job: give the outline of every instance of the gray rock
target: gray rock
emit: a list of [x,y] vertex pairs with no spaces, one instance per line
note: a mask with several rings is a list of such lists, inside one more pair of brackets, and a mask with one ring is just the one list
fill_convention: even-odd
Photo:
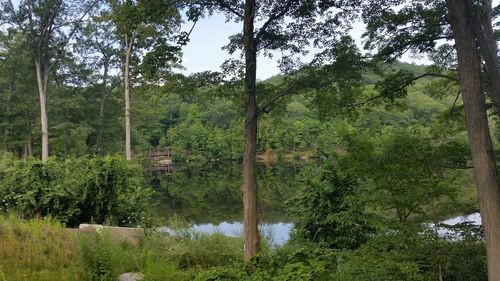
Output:
[[111,239],[118,242],[127,241],[134,246],[138,244],[140,240],[144,239],[144,230],[141,228],[116,227],[111,226],[107,226],[92,224],[80,224],[79,229],[81,232],[85,232],[94,231],[100,234],[107,233],[111,238]]
[[119,276],[119,281],[138,281],[143,279],[144,277],[145,276],[141,273],[124,273]]

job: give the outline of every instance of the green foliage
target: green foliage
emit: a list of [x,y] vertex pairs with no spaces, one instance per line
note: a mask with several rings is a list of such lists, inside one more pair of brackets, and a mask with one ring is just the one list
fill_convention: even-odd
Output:
[[386,60],[393,61],[401,56],[409,50],[416,53],[430,51],[435,47],[437,40],[447,35],[448,29],[445,15],[446,13],[446,5],[445,1],[421,1],[409,4],[408,2],[387,0],[379,1],[374,1],[368,0],[363,2],[363,19],[367,24],[365,49],[376,50],[381,58]]
[[[405,129],[394,129],[389,127],[378,137],[370,136],[368,132],[361,132],[348,137],[348,155],[341,162],[343,167],[367,183],[367,186],[371,186],[369,196],[377,208],[391,217],[392,213],[400,222],[416,216],[427,219],[433,214],[440,213],[437,209],[440,201],[445,198],[453,199],[457,193],[456,177],[450,169],[464,166],[467,162],[467,149],[464,143],[457,140],[443,138],[439,141],[435,140],[427,131],[419,127],[412,127]],[[425,207],[433,205],[430,211]]]
[[220,159],[238,159],[242,154],[242,130],[241,119],[237,114],[236,106],[228,100],[224,99],[217,100],[215,105],[211,106],[201,98],[190,104],[183,102],[179,104],[179,108],[175,117],[167,121],[171,124],[166,135],[160,139],[160,146],[169,146],[179,153],[174,156],[178,160],[190,159],[188,160],[205,159],[211,160]]
[[298,247],[291,247],[279,250],[275,252],[258,256],[250,263],[245,264],[239,263],[235,263],[222,267],[216,267],[198,274],[195,280],[200,281],[216,281],[214,280],[227,281],[245,280],[252,281],[264,281],[307,280],[311,281],[315,280],[331,280],[331,277],[335,271],[338,258],[337,253],[329,249],[321,248],[313,244],[308,244]]
[[384,78],[375,84],[375,89],[379,92],[381,96],[389,100],[393,101],[400,98],[407,96],[407,86],[413,84],[413,80],[414,76],[413,72],[404,70],[399,70],[399,71],[392,73],[387,74]]
[[38,160],[18,161],[6,171],[5,176],[0,183],[0,192],[2,199],[2,211],[15,211],[25,217],[44,216],[52,216],[71,226],[86,222],[103,223],[111,223],[126,226],[136,226],[147,222],[146,218],[149,207],[149,202],[151,195],[151,189],[146,187],[140,166],[128,162],[120,156],[107,156],[102,158],[93,157],[78,159],[69,159],[63,161],[53,158],[46,162],[42,162]]
[[137,58],[141,63],[140,67],[136,68],[143,75],[145,79],[155,79],[160,77],[175,63],[179,60],[180,50],[180,46],[176,45],[175,39],[175,35],[178,31],[181,19],[178,9],[179,2],[168,0],[157,1],[147,0],[132,1],[110,0],[109,20],[113,22],[116,27],[117,36],[121,39],[124,46],[134,46],[132,50],[136,53],[144,52],[143,56],[139,54]]
[[345,256],[333,278],[334,280],[349,281],[369,281],[388,280],[415,281],[424,280],[417,262],[408,259],[405,253],[398,252],[397,250],[376,252],[376,250],[367,249],[363,248],[358,251],[349,254]]
[[355,249],[365,242],[372,232],[368,217],[364,212],[364,202],[355,196],[359,193],[359,187],[357,181],[349,176],[342,175],[330,164],[325,164],[318,169],[310,170],[305,174],[306,180],[305,186],[297,197],[292,198],[289,203],[289,212],[293,216],[295,223],[292,236],[294,240],[303,241],[316,242],[331,248],[342,249]]

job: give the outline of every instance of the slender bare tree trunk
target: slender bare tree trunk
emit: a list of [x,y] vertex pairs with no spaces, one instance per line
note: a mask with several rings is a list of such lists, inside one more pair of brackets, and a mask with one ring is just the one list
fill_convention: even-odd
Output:
[[[27,160],[28,156],[28,151],[27,144],[24,144],[23,149],[22,147],[22,151],[19,152],[19,158],[23,160]],[[21,151],[21,148],[20,149]]]
[[32,157],[33,155],[33,145],[32,126],[32,121],[30,111],[29,113],[29,109],[26,113],[26,118],[27,126],[29,134],[27,142],[27,155],[28,157]]
[[244,258],[247,262],[260,251],[260,237],[258,227],[257,194],[256,165],[256,151],[257,133],[258,107],[256,103],[256,69],[257,65],[256,50],[256,43],[254,35],[255,0],[247,0],[245,4],[244,25],[244,44],[246,69],[245,76],[245,92],[246,100],[245,107],[246,111],[245,122],[245,144],[243,160],[243,167],[242,184],[241,189],[243,200],[244,230]]
[[69,149],[70,151],[69,144],[69,132],[67,127],[65,126],[63,134],[64,142],[64,159],[68,159],[67,158],[69,155]]
[[497,182],[496,163],[489,129],[484,95],[481,89],[480,62],[474,30],[474,19],[470,0],[447,0],[450,22],[453,30],[458,59],[459,74],[467,126],[468,136],[472,159],[482,221],[485,233],[488,265],[488,281],[500,281],[500,190]]
[[125,149],[126,159],[129,160],[132,158],[131,139],[131,135],[130,112],[130,77],[129,79],[130,58],[132,47],[132,38],[129,38],[126,34],[125,40],[126,44],[125,49],[125,68],[124,72],[125,78],[124,76],[125,91],[124,96],[125,94]]
[[22,149],[22,155],[19,157],[22,158],[24,160],[26,160],[31,157],[32,157],[33,153],[33,149],[32,138],[30,135],[27,140]]
[[48,123],[48,117],[47,112],[46,101],[47,97],[46,90],[48,79],[47,67],[39,60],[36,60],[35,62],[37,81],[38,85],[40,108],[41,134],[41,160],[46,161],[49,155]]
[[27,141],[27,155],[28,157],[32,157],[33,155],[33,144],[32,137],[30,136]]
[[[9,88],[5,98],[5,113],[8,121],[10,119],[11,101],[12,96],[14,93],[15,87],[16,71],[15,67],[12,67],[10,76],[9,81]],[[5,152],[9,152],[10,148],[9,143],[9,136],[10,132],[9,127],[10,124],[6,124],[6,126],[4,132],[4,146]]]
[[98,131],[96,139],[96,151],[97,155],[102,155],[103,153],[102,142],[102,137],[104,128],[105,112],[105,106],[107,98],[109,93],[107,88],[107,84],[109,65],[109,60],[106,56],[104,63],[104,66],[103,81],[100,105],[99,112],[99,124]]

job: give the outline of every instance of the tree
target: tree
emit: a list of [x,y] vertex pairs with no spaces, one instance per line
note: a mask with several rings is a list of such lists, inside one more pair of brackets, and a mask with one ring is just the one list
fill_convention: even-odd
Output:
[[32,62],[26,45],[27,43],[23,35],[16,28],[9,28],[5,33],[0,35],[0,72],[5,79],[0,79],[0,93],[4,96],[1,127],[3,128],[4,136],[3,141],[5,150],[12,153],[16,154],[21,158],[31,157],[33,153],[33,144],[32,131],[33,123],[36,122],[33,113],[36,108],[36,98],[33,94],[36,89],[36,79],[32,70]]
[[101,80],[100,92],[101,92],[99,104],[99,116],[96,135],[95,146],[95,150],[98,155],[103,155],[103,136],[105,124],[106,106],[106,102],[109,97],[111,90],[109,86],[110,82],[110,70],[117,65],[119,50],[117,49],[118,39],[112,22],[108,21],[110,16],[107,10],[102,10],[99,15],[93,16],[93,18],[83,30],[81,38],[79,38],[81,51],[86,55],[89,67],[102,69],[102,74],[98,75],[98,80]]
[[478,191],[479,203],[485,235],[488,261],[488,280],[500,280],[500,189],[498,183],[496,161],[488,125],[488,120],[484,96],[481,87],[481,67],[474,28],[474,16],[472,12],[474,8],[472,1],[466,0],[447,0],[450,21],[453,31],[457,53],[460,82],[466,117],[466,121],[475,179]]
[[498,50],[495,35],[492,24],[493,10],[491,0],[482,0],[479,5],[470,6],[473,9],[474,25],[473,23],[475,35],[481,56],[485,64],[486,70],[490,77],[491,89],[491,96],[498,115],[500,110],[500,64],[498,56]]
[[147,77],[157,73],[159,69],[170,67],[170,62],[175,61],[179,50],[178,46],[170,44],[171,40],[176,39],[177,32],[180,22],[180,16],[178,12],[178,2],[173,0],[139,0],[135,1],[129,0],[110,0],[110,17],[116,27],[117,36],[121,37],[121,43],[124,48],[123,67],[124,81],[125,113],[125,154],[127,159],[132,159],[131,134],[130,105],[130,93],[132,85],[131,80],[131,70],[137,70],[130,67],[133,65],[134,54],[148,53],[143,58],[143,75]]
[[41,157],[42,161],[47,161],[49,154],[49,145],[47,103],[47,87],[49,83],[49,76],[51,71],[64,55],[66,47],[77,30],[77,26],[97,3],[97,1],[51,0],[38,2],[30,1],[20,1],[17,10],[12,0],[2,2],[3,8],[10,17],[9,20],[11,24],[20,28],[25,35],[29,43],[29,49],[34,61],[38,86],[40,109],[41,137]]
[[4,127],[4,149],[7,153],[11,150],[11,146],[9,142],[11,128],[11,124],[9,124],[11,117],[12,97],[15,91],[16,83],[18,73],[17,65],[20,60],[20,55],[15,53],[23,42],[14,30],[10,30],[5,34],[0,34],[1,44],[0,49],[2,52],[0,53],[1,63],[1,72],[5,73],[8,78],[6,79],[5,84],[7,84],[7,91],[4,90],[5,100],[4,116],[6,123],[1,125]]
[[[294,54],[307,54],[305,47],[314,41],[314,46],[319,48],[323,47],[330,48],[339,41],[332,40],[336,32],[348,26],[342,20],[349,21],[348,7],[356,7],[356,0],[347,4],[341,1],[290,0],[286,1],[267,0],[263,1],[249,0],[209,0],[190,2],[195,7],[221,11],[230,19],[243,23],[242,33],[234,35],[230,37],[231,42],[225,47],[231,54],[238,50],[242,50],[244,63],[236,62],[231,62],[225,65],[234,68],[242,67],[241,71],[244,75],[244,105],[245,110],[243,163],[241,192],[243,201],[244,233],[245,242],[244,253],[244,258],[248,261],[260,251],[260,238],[258,228],[256,164],[257,132],[259,115],[268,111],[285,96],[295,92],[301,86],[297,83],[285,83],[281,93],[267,97],[257,93],[256,79],[257,63],[257,57],[259,53],[272,56],[271,50],[280,50],[283,55],[280,61],[282,69],[289,71],[300,65],[294,58]],[[262,22],[261,27],[255,28],[256,22]]]
[[[497,182],[496,162],[488,124],[486,101],[484,94],[486,82],[481,79],[481,55],[486,62],[489,80],[493,81],[492,90],[487,91],[496,109],[497,113],[500,117],[499,103],[500,97],[495,89],[497,82],[498,57],[493,43],[491,18],[492,6],[491,1],[452,0],[440,1],[422,1],[413,2],[396,11],[390,6],[406,3],[402,1],[376,1],[376,5],[371,1],[366,2],[365,16],[368,26],[368,42],[380,47],[378,56],[385,57],[396,57],[408,50],[414,50],[420,52],[433,52],[438,40],[443,39],[454,40],[457,60],[460,88],[464,104],[464,108],[475,179],[479,197],[479,202],[485,233],[487,247],[489,280],[500,280],[500,189]],[[453,57],[453,48],[444,54],[448,57]]]
[[[454,38],[448,16],[448,9],[445,1],[433,1],[422,0],[404,4],[406,1],[377,1],[376,5],[371,1],[365,1],[364,16],[367,27],[365,49],[378,49],[375,58],[391,62],[407,52],[420,53],[428,53],[438,67],[434,67],[421,77],[407,77],[411,80],[417,79],[427,76],[436,76],[450,79],[459,82],[456,76],[456,55],[452,45],[439,43],[454,40]],[[500,82],[500,69],[498,65],[496,42],[492,25],[492,18],[493,14],[491,1],[479,1],[471,7],[473,14],[473,27],[479,48],[479,53],[484,61],[487,74],[492,77],[487,81],[483,80],[484,88],[491,100],[496,110],[496,114],[500,117]],[[395,5],[401,5],[402,9],[394,9]]]

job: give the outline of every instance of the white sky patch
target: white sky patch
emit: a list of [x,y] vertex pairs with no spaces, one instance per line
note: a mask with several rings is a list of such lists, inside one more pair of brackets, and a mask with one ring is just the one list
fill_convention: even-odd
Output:
[[[204,71],[220,71],[220,67],[223,62],[230,58],[238,58],[239,52],[231,56],[221,48],[229,43],[229,36],[241,32],[241,23],[227,22],[224,15],[218,14],[214,14],[213,16],[202,19],[198,22],[191,35],[190,40],[187,45],[183,49],[183,60],[182,64],[184,68],[181,72],[188,75],[194,73]],[[270,58],[259,55],[257,65],[257,79],[262,80],[281,73],[277,61],[280,57],[278,52],[274,52],[275,56]],[[353,23],[353,27],[350,33],[358,46],[362,51],[363,45],[362,35],[365,30],[365,26],[362,22],[358,21]],[[400,59],[406,63],[427,64],[431,64],[430,60],[423,56],[415,57],[414,55],[406,54]],[[186,22],[183,27],[184,30],[189,29],[193,23]]]

